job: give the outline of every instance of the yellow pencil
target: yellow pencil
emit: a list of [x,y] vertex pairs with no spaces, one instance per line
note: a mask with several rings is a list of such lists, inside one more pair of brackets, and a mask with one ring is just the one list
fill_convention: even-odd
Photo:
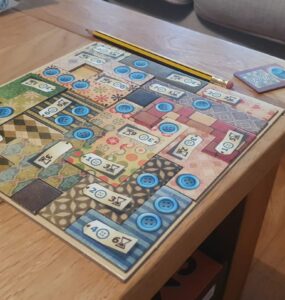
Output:
[[217,85],[225,87],[229,89],[233,87],[233,83],[231,81],[223,79],[192,67],[188,66],[176,61],[170,59],[166,57],[150,51],[141,47],[135,45],[107,34],[100,31],[92,31],[92,35],[97,38],[110,43],[114,45],[125,49],[126,50],[131,52],[161,63],[167,66],[175,68],[175,69],[198,77],[202,79]]

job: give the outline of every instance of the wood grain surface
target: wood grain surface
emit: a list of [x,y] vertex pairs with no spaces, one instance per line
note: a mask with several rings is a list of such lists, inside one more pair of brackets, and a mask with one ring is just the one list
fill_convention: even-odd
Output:
[[[187,217],[165,242],[127,283],[123,283],[38,225],[5,203],[0,206],[0,299],[149,299],[213,230],[253,188],[258,189],[258,185],[280,160],[285,148],[285,118],[281,117],[262,138],[209,194],[197,207],[188,219]],[[100,1],[74,0],[43,1],[37,2],[24,0],[20,6],[21,12],[13,12],[3,15],[0,19],[0,61],[5,70],[0,73],[0,82],[4,82],[22,74],[88,42],[86,27],[105,31],[143,46],[172,58],[177,59],[221,76],[229,78],[235,70],[271,62],[284,63],[277,59],[239,46],[212,38],[142,15]],[[276,104],[285,105],[284,91],[280,90],[265,94],[262,98]],[[254,200],[253,205],[256,210],[265,208],[267,201],[266,196],[261,207]],[[250,260],[253,246],[244,249],[245,256]],[[236,90],[247,90],[244,85],[236,81]],[[256,239],[259,228],[246,237]],[[237,280],[234,290],[244,282],[244,277]],[[249,216],[254,220],[254,209],[249,205]],[[236,292],[226,299],[235,299],[239,294]],[[248,266],[242,271],[247,272]]]

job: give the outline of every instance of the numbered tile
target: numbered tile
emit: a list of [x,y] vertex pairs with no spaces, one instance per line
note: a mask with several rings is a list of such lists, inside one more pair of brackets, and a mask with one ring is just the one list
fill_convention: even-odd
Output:
[[72,102],[69,100],[62,97],[61,97],[52,104],[45,108],[39,111],[39,115],[40,115],[47,118],[51,117],[56,114],[60,112],[70,105]]
[[187,160],[192,152],[198,145],[202,143],[203,139],[199,136],[194,134],[191,134],[187,136],[173,149],[172,154],[174,156],[182,160]]
[[240,145],[245,137],[244,134],[230,130],[229,130],[224,138],[216,147],[217,152],[224,155],[231,155]]
[[177,99],[181,98],[184,94],[185,96],[185,92],[182,91],[174,88],[171,88],[167,86],[161,84],[155,83],[149,85],[149,89],[154,92],[156,92],[165,96],[168,96]]
[[95,220],[85,225],[83,230],[84,234],[102,244],[108,247],[123,253],[126,254],[134,247],[138,240],[137,239],[122,232],[116,230],[98,220]]
[[60,157],[68,151],[73,147],[71,143],[64,141],[60,141],[55,145],[50,148],[41,154],[33,161],[34,163],[35,164],[41,167],[46,168],[50,166],[53,163]]
[[241,99],[240,97],[227,94],[224,93],[214,89],[209,89],[208,87],[203,93],[204,96],[212,98],[216,100],[222,101],[227,103],[235,105],[239,103]]
[[47,83],[40,80],[35,79],[31,78],[30,78],[20,83],[23,85],[34,88],[35,89],[39,90],[43,92],[48,93],[52,92],[56,90],[56,87],[53,85]]
[[148,133],[147,132],[137,128],[134,126],[130,125],[126,125],[118,131],[119,134],[123,136],[128,137],[142,143],[146,145],[151,146],[158,144],[160,141],[161,140],[157,137]]
[[98,42],[95,43],[86,47],[84,50],[89,53],[94,54],[98,53],[104,55],[113,59],[120,59],[129,55],[131,54],[121,49],[108,45]]
[[207,98],[219,101],[226,101],[229,105],[233,105],[237,110],[251,115],[259,119],[266,121],[270,121],[276,114],[280,112],[279,108],[267,102],[261,101],[255,98],[230,90],[212,84],[211,83],[198,92],[198,94]]
[[131,198],[125,196],[112,191],[96,183],[93,183],[84,188],[83,192],[84,194],[101,203],[119,210],[123,210],[132,200]]
[[85,164],[96,170],[106,174],[112,177],[116,177],[117,176],[122,172],[124,171],[125,167],[121,165],[105,159],[93,153],[87,153],[81,157],[81,161]]
[[171,81],[180,83],[191,87],[194,88],[200,87],[202,85],[201,81],[192,77],[191,77],[177,73],[173,73],[169,75],[165,78]]

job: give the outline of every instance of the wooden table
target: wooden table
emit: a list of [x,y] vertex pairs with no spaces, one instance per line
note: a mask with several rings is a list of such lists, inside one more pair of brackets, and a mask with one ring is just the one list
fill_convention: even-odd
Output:
[[[36,224],[7,204],[0,204],[0,299],[85,299],[149,299],[210,234],[239,204],[243,203],[240,226],[236,226],[237,232],[237,241],[232,251],[232,261],[225,291],[224,299],[238,299],[247,275],[273,183],[276,169],[284,151],[285,143],[285,120],[282,116],[264,136],[253,147],[180,225],[163,244],[128,282],[123,283],[40,226]],[[18,9],[0,16],[0,83],[7,81],[89,42],[91,37],[86,33],[86,28],[101,30],[165,55],[226,78],[231,78],[234,71],[257,65],[274,62],[284,64],[284,62],[264,54],[207,36],[97,0],[60,0],[32,1],[24,0]],[[262,95],[258,97],[278,105],[285,107],[284,89]],[[236,90],[257,96],[250,90],[238,80],[234,80]],[[228,239],[221,239],[217,242],[220,249],[227,248]]]

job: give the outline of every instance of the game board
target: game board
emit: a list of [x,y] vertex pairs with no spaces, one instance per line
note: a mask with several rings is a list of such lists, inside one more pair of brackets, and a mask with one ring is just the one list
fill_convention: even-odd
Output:
[[213,186],[260,137],[283,112],[281,108],[212,84],[206,81],[107,44],[96,41],[0,87],[0,189],[2,198],[57,235],[123,280],[127,280],[164,241],[185,217],[191,218],[191,212]]

